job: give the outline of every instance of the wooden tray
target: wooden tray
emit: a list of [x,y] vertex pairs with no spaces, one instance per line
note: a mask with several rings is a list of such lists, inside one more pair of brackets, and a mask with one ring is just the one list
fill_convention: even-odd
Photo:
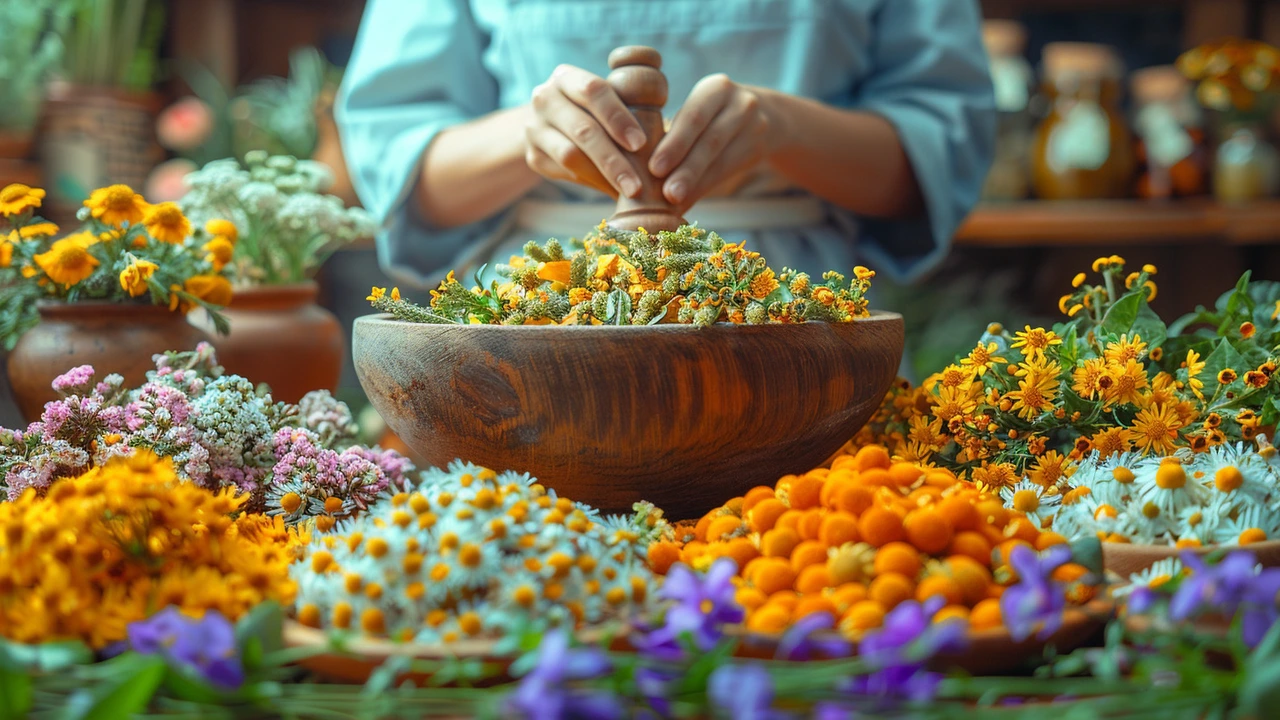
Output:
[[[1179,557],[1186,549],[1160,545],[1141,545],[1103,542],[1102,547],[1103,564],[1105,571],[1118,575],[1121,580],[1127,582],[1130,575],[1143,571],[1159,560],[1172,557]],[[1264,567],[1280,567],[1280,541],[1266,541],[1237,548],[1253,552]],[[1189,549],[1200,557],[1222,549],[1223,545]],[[1238,549],[1232,546],[1230,550]]]

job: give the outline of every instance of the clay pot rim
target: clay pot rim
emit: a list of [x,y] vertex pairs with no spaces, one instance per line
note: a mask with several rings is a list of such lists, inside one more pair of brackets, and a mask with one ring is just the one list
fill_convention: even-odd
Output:
[[903,323],[903,318],[899,313],[871,309],[870,316],[845,323],[830,323],[823,321],[809,321],[801,323],[775,323],[760,325],[717,323],[708,327],[700,327],[687,323],[663,323],[655,325],[555,325],[441,324],[419,323],[395,318],[390,313],[377,313],[356,318],[353,325],[390,325],[437,329],[450,328],[458,332],[553,333],[575,332],[580,333],[607,332],[644,334],[649,333],[700,333],[704,335],[716,334],[720,335],[775,332],[801,333],[806,332],[819,332],[813,328],[831,328],[847,332],[869,323]]
[[117,302],[102,300],[91,300],[70,302],[55,300],[37,300],[36,308],[42,318],[54,318],[79,317],[87,314],[102,315],[135,316],[139,315],[170,316],[179,319],[185,319],[185,314],[170,310],[168,306],[141,302]]
[[240,286],[233,286],[232,302],[227,309],[235,310],[237,298],[250,297],[257,303],[272,306],[289,307],[314,303],[319,296],[319,285],[317,281],[310,279],[301,282],[278,284],[259,284]]

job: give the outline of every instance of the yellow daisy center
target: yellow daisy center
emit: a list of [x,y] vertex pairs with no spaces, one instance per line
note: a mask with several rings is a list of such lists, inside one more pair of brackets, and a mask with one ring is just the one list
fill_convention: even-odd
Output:
[[1024,513],[1033,512],[1038,509],[1040,504],[1039,494],[1032,490],[1020,490],[1014,494],[1012,503],[1015,510]]
[[1157,470],[1155,480],[1156,484],[1159,488],[1168,490],[1179,489],[1185,486],[1187,480],[1187,476],[1185,471],[1181,464],[1175,463],[1162,463]]

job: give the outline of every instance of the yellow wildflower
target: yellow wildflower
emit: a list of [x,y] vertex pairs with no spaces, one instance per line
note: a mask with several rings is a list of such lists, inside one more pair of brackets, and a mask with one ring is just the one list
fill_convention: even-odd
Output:
[[390,296],[391,300],[396,301],[401,300],[401,296],[400,292],[397,287],[393,287],[391,291]]
[[1103,354],[1106,360],[1111,363],[1122,364],[1129,360],[1140,360],[1146,350],[1146,343],[1142,341],[1140,335],[1135,333],[1131,340],[1127,334],[1121,335],[1118,341],[1107,344]]
[[370,302],[375,302],[385,296],[386,292],[386,288],[380,288],[375,286],[371,290],[371,294],[365,299]]
[[233,246],[238,240],[238,228],[233,222],[223,219],[211,219],[205,225],[205,229],[206,233],[213,237],[225,237]]
[[1075,274],[1072,280],[1071,284],[1073,288],[1078,288],[1085,282],[1086,278],[1086,274],[1082,272]]
[[1062,339],[1051,330],[1046,330],[1042,328],[1033,328],[1027,324],[1024,331],[1015,332],[1015,340],[1011,343],[1012,347],[1020,349],[1024,355],[1029,358],[1041,357],[1050,346],[1062,344]]
[[0,267],[10,267],[12,263],[13,250],[13,246],[10,241],[4,240],[6,241],[0,241]]
[[1130,447],[1127,430],[1121,427],[1112,427],[1095,433],[1089,440],[1094,450],[1098,451],[1103,458],[1119,453],[1128,451]]
[[[973,384],[957,387],[942,387],[934,401],[935,405],[934,415],[943,421],[948,421],[955,417],[969,413],[976,409],[978,399],[972,390]],[[978,387],[978,397],[982,390]]]
[[18,215],[30,209],[40,207],[46,194],[43,189],[30,187],[19,183],[13,183],[0,190],[0,215],[9,216]]
[[1142,391],[1148,387],[1148,379],[1145,367],[1136,360],[1130,359],[1121,363],[1108,364],[1107,374],[1112,381],[1110,385],[1103,393],[1103,397],[1108,405],[1112,405],[1116,403],[1142,405]]
[[1007,363],[1007,360],[995,354],[998,347],[994,341],[984,345],[980,341],[966,357],[961,359],[961,365],[970,367],[976,375],[980,377],[995,364]]
[[124,223],[136,224],[142,222],[148,206],[144,198],[126,185],[118,184],[93,191],[84,205],[90,209],[93,217],[108,225],[118,226]]
[[1195,350],[1188,350],[1186,361],[1186,366],[1188,374],[1188,385],[1198,399],[1203,400],[1203,381],[1196,377],[1204,370],[1206,363],[1200,360],[1200,356]]
[[185,291],[211,305],[219,307],[225,307],[231,303],[233,294],[232,286],[226,278],[219,275],[197,275],[188,279],[184,284]]
[[1002,488],[1015,484],[1018,480],[1020,475],[1014,466],[1008,463],[984,463],[972,471],[972,479],[974,483],[996,489]]
[[751,281],[749,285],[748,293],[751,297],[762,300],[766,298],[778,288],[779,284],[775,277],[774,271],[770,268],[765,268],[762,272],[758,273]]
[[1075,472],[1074,464],[1056,450],[1050,450],[1039,458],[1035,464],[1028,470],[1028,476],[1031,481],[1043,487],[1047,487],[1056,484],[1061,480],[1068,478]]
[[207,253],[206,259],[212,266],[215,272],[220,272],[231,260],[234,254],[234,243],[225,236],[219,234],[203,245],[202,249]]
[[135,259],[119,275],[120,286],[132,297],[137,297],[146,293],[149,287],[148,280],[158,268],[156,264],[147,260]]
[[567,260],[561,260],[550,262],[542,263],[537,272],[537,277],[543,280],[562,283],[568,285],[570,281],[571,262]]
[[49,237],[57,234],[59,230],[58,226],[51,222],[41,222],[24,226],[18,229],[11,231],[7,239],[11,242],[16,242],[23,240],[40,237]]
[[1164,455],[1171,453],[1175,448],[1175,441],[1178,436],[1178,430],[1184,425],[1172,409],[1161,405],[1153,405],[1140,411],[1134,420],[1132,429],[1128,431],[1128,437],[1137,449],[1146,454],[1154,453]]
[[48,251],[35,255],[33,259],[49,278],[53,282],[69,288],[90,276],[101,263],[87,249],[98,241],[88,233],[80,233],[54,242]]
[[143,222],[149,235],[159,242],[174,244],[181,244],[191,233],[191,224],[176,203],[170,202],[164,202],[150,207],[145,213]]
[[1098,391],[1098,380],[1106,374],[1106,362],[1100,358],[1087,358],[1072,371],[1072,390],[1083,399],[1094,399]]
[[1058,383],[1056,376],[1043,375],[1034,372],[1029,374],[1018,383],[1018,389],[1008,393],[1007,397],[1013,400],[1012,409],[1018,416],[1030,421],[1044,412],[1053,408],[1053,403],[1056,396]]

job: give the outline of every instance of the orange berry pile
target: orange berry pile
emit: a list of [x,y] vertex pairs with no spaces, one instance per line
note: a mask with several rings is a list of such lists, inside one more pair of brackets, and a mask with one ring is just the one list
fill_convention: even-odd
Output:
[[[653,570],[663,575],[677,561],[703,571],[721,556],[733,559],[738,566],[736,599],[745,608],[747,629],[763,633],[779,633],[795,621],[814,612],[827,612],[838,618],[841,631],[854,639],[864,631],[880,626],[885,615],[901,602],[941,596],[947,601],[935,620],[966,619],[975,630],[1002,625],[999,597],[1017,578],[1007,561],[1012,548],[1020,544],[1039,550],[1067,542],[1060,534],[1041,530],[1020,513],[1006,509],[998,496],[981,493],[972,484],[958,480],[950,471],[893,461],[884,446],[868,445],[836,457],[831,466],[781,478],[774,487],[759,486],[700,518],[686,543],[666,541],[650,545],[648,559]],[[1070,564],[1060,568],[1060,582],[1077,582],[1086,576],[1083,566]],[[1087,601],[1091,589],[1077,583],[1068,593],[1073,602]]]

